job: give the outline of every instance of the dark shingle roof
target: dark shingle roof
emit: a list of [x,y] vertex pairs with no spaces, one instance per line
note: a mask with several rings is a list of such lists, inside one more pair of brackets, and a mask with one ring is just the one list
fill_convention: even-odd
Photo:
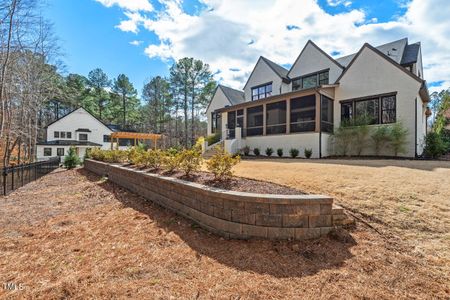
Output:
[[288,73],[290,71],[281,66],[266,58],[262,56],[261,57],[277,75],[284,79],[289,80]]
[[233,105],[239,104],[245,102],[245,95],[243,91],[238,90],[228,87],[221,85],[219,85],[219,87],[227,98],[231,103]]
[[[408,43],[408,38],[404,38],[399,40],[388,43],[375,47],[378,50],[399,64],[401,64],[404,56],[405,49]],[[347,67],[357,53],[349,55],[335,59],[338,63],[345,67]]]
[[101,147],[102,145],[88,141],[68,140],[53,140],[55,141],[50,141],[37,143],[37,145],[47,145],[52,146],[52,145],[71,146],[90,146]]
[[414,63],[416,63],[418,59],[420,46],[420,42],[412,44],[406,46],[401,62],[402,65],[406,65]]

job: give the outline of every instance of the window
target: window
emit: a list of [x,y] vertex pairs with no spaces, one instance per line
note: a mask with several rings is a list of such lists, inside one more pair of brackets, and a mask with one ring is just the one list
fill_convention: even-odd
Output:
[[325,70],[327,71],[323,71],[296,78],[292,80],[292,90],[294,91],[302,89],[314,88],[320,85],[329,84],[329,70]]
[[291,100],[291,110],[290,115],[291,119],[290,128],[290,132],[300,132],[315,131],[315,126],[316,104],[316,97],[317,96],[313,95],[303,97],[294,99]]
[[392,95],[377,96],[366,99],[358,99],[341,103],[341,121],[350,120],[354,118],[363,117],[368,117],[369,124],[387,124],[396,122],[396,94],[390,94]]
[[60,132],[60,138],[66,138],[66,132]]
[[260,86],[252,88],[252,100],[256,100],[261,99],[268,97],[272,95],[272,83],[271,83]]
[[279,101],[281,102],[271,103],[266,105],[266,134],[277,134],[286,133],[286,101]]
[[72,137],[71,132],[67,132],[66,135],[68,139],[71,139]]
[[43,150],[44,156],[52,156],[52,148],[44,148]]
[[358,101],[355,102],[355,117],[358,118],[366,118],[366,116],[368,120],[367,120],[369,124],[376,124],[380,122],[378,122],[379,116],[379,100],[380,99],[376,98],[375,99],[371,99]]
[[263,133],[263,107],[261,104],[260,106],[252,107],[247,109],[247,136],[251,136],[262,135]]
[[79,141],[87,141],[88,139],[88,135],[84,133],[80,133],[79,136]]
[[64,156],[64,148],[57,148],[57,156]]
[[321,129],[322,131],[332,133],[333,131],[333,119],[334,121],[333,114],[334,113],[333,106],[333,100],[329,98],[322,95],[321,96]]
[[103,138],[103,142],[108,143],[106,142],[111,142],[111,136],[109,135],[104,135]]
[[54,138],[59,138],[59,131],[55,131],[54,134]]
[[394,123],[396,122],[396,97],[394,96],[386,96],[388,97],[383,97],[381,98],[382,116],[381,115],[382,120],[381,120],[383,124]]

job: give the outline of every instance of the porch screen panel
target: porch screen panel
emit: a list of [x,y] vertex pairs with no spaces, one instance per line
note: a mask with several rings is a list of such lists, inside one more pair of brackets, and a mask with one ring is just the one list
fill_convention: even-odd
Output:
[[232,111],[234,112],[228,112],[227,117],[227,126],[229,138],[235,138],[236,117],[236,111]]
[[291,100],[291,105],[290,118],[291,116],[290,131],[291,133],[300,132],[304,132],[315,131],[316,102],[315,95],[310,95],[308,96],[302,97]]
[[286,133],[286,101],[279,101],[281,102],[271,103],[266,105],[266,135],[273,134],[281,134]]
[[247,132],[246,136],[253,136],[262,135],[263,133],[263,107],[262,105],[254,107],[248,108],[247,109],[247,129],[246,127]]
[[327,132],[332,133],[333,131],[333,125],[334,121],[333,114],[334,114],[333,107],[333,100],[325,96],[321,95],[321,129],[323,132]]

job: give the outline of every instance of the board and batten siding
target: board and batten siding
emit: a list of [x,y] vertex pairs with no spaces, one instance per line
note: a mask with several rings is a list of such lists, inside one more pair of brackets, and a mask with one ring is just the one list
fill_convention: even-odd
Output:
[[[207,125],[208,123],[207,130],[207,134],[208,136],[212,134],[211,128],[212,124],[211,114],[216,110],[224,107],[227,105],[231,105],[230,101],[227,98],[220,87],[219,86],[216,90],[214,95],[206,111],[207,119]],[[222,127],[223,131],[225,127]]]
[[[408,130],[406,152],[400,156],[415,157],[415,150],[416,98],[417,100],[417,149],[419,156],[423,148],[421,144],[425,134],[426,122],[425,113],[419,93],[421,83],[404,72],[368,47],[365,47],[360,54],[340,80],[339,85],[335,90],[335,103],[334,112],[335,126],[339,126],[341,118],[341,101],[343,100],[382,94],[393,92],[397,92],[396,99],[396,115],[397,121],[401,121]],[[374,154],[368,146],[363,155],[370,155]],[[389,152],[384,152],[383,155],[393,155]]]

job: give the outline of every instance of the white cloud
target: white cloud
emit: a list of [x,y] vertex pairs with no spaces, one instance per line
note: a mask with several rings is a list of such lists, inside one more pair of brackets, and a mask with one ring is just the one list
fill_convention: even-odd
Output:
[[351,1],[345,0],[327,0],[328,5],[335,7],[340,5],[344,5],[345,7],[349,7],[352,3]]
[[129,11],[146,11],[148,12],[153,11],[154,8],[148,0],[94,0],[96,1],[107,7],[111,7],[115,5],[119,6],[119,7]]
[[143,42],[142,40],[134,40],[128,43],[131,45],[136,46],[140,46]]
[[[374,46],[405,37],[409,38],[410,43],[421,41],[425,71],[425,78],[430,82],[444,81],[442,85],[431,89],[436,90],[450,86],[450,43],[446,42],[450,34],[450,19],[446,17],[450,12],[446,0],[433,0],[427,1],[413,0],[408,3],[406,13],[401,17],[393,21],[379,23],[377,19],[367,19],[364,11],[355,9],[333,15],[326,13],[315,0],[282,0],[258,0],[258,5],[251,1],[229,0],[200,0],[207,7],[197,15],[190,15],[184,11],[180,0],[161,0],[162,9],[157,11],[150,17],[138,12],[126,12],[127,20],[121,22],[118,26],[121,30],[137,33],[140,28],[153,32],[161,42],[147,46],[145,53],[150,57],[164,60],[177,59],[187,56],[198,58],[210,64],[218,80],[235,88],[242,88],[258,57],[263,55],[280,64],[292,64],[308,39],[312,40],[329,53],[337,51],[344,55],[356,52],[366,41]],[[334,5],[350,5],[351,1],[330,0]],[[294,30],[287,30],[288,26],[298,28]]]

